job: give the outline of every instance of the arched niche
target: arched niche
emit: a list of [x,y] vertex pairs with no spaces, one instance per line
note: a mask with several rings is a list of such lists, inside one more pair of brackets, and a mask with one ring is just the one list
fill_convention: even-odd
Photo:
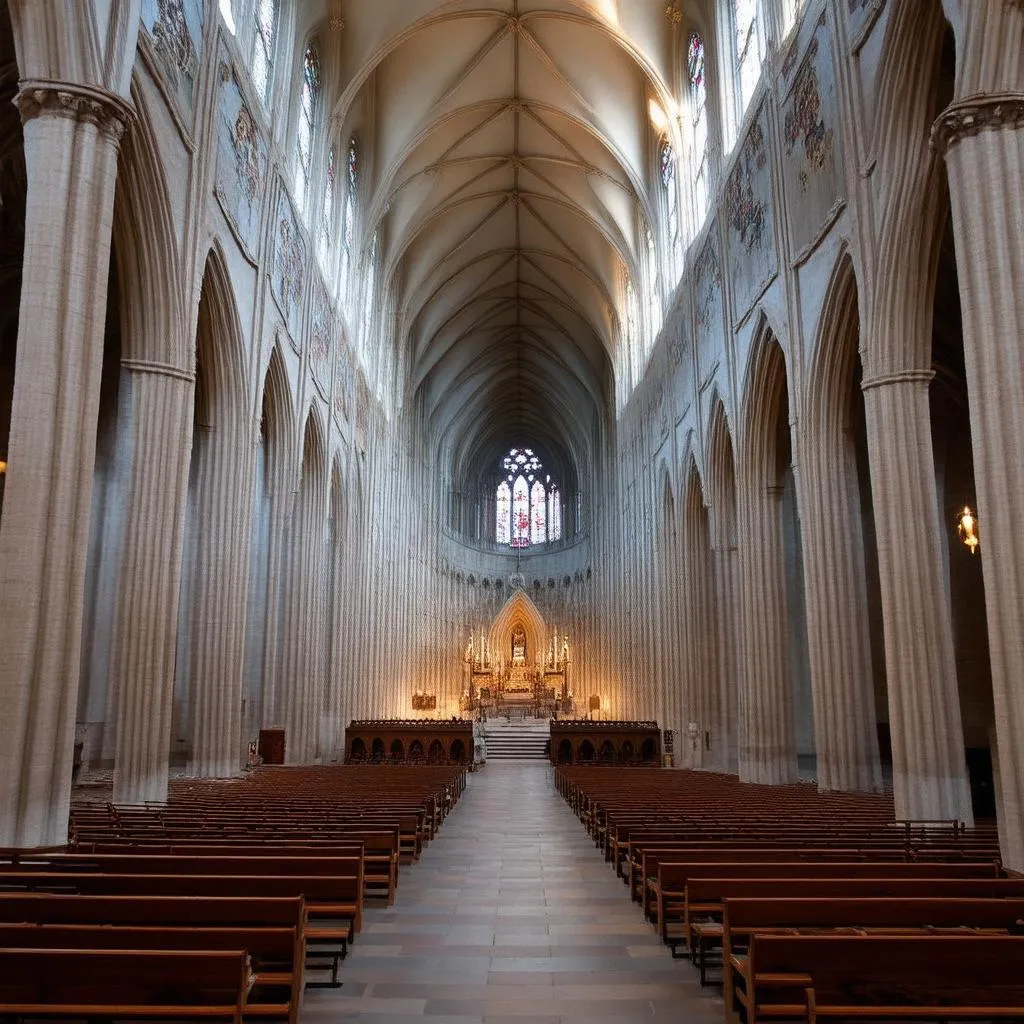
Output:
[[547,637],[545,621],[534,603],[523,591],[518,591],[509,598],[493,623],[490,636],[491,651],[499,652],[499,657],[510,660],[512,651],[512,640],[514,633],[521,629],[526,635],[527,662],[532,662],[544,651]]

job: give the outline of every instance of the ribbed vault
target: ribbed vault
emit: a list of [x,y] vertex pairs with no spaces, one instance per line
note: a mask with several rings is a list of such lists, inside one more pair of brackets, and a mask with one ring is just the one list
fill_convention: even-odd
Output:
[[345,53],[374,55],[354,70],[333,114],[343,134],[373,131],[372,197],[361,225],[362,248],[378,233],[382,285],[395,312],[397,364],[405,370],[403,400],[421,410],[436,454],[447,461],[454,481],[469,481],[514,444],[546,445],[547,463],[564,478],[588,478],[614,395],[613,366],[625,274],[639,281],[638,258],[652,209],[647,189],[655,147],[648,112],[651,99],[671,111],[669,93],[647,51],[659,54],[665,38],[663,0],[629,0],[628,23],[621,24],[614,0],[502,0],[440,4],[421,2],[366,6],[365,12],[346,7]]

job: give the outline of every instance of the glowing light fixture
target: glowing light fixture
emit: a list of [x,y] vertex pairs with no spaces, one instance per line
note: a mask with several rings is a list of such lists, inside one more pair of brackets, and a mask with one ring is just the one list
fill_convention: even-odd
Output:
[[669,125],[669,118],[665,111],[654,99],[649,101],[649,116],[654,127],[659,131],[666,131]]
[[976,552],[980,542],[978,535],[978,519],[969,506],[965,505],[957,518],[957,531],[959,539],[969,550],[972,555]]
[[3,460],[0,460],[0,477],[6,473],[7,466],[7,462]]

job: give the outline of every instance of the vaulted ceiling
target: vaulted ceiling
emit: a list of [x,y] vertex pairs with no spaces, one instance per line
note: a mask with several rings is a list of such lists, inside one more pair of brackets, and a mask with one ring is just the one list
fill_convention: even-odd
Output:
[[663,0],[483,0],[445,3],[407,1],[345,4],[341,44],[347,83],[334,109],[335,124],[371,139],[372,200],[363,219],[363,245],[379,229],[383,280],[397,312],[399,358],[407,378],[404,400],[422,408],[438,451],[451,453],[455,478],[478,471],[512,444],[546,442],[550,463],[564,460],[585,475],[610,414],[623,275],[638,277],[636,262],[653,202],[649,194],[657,137],[649,112],[652,100],[664,111],[675,110],[665,78],[673,42]]

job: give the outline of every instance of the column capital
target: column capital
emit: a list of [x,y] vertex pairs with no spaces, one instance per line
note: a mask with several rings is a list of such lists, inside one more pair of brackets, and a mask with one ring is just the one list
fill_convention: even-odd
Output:
[[931,147],[944,156],[953,145],[984,130],[1006,129],[1024,129],[1024,93],[1014,92],[976,94],[965,97],[952,103],[938,116],[931,129]]
[[861,390],[865,392],[873,389],[901,384],[920,384],[929,385],[934,377],[934,370],[910,370],[885,373],[862,379]]
[[78,121],[91,123],[116,141],[120,140],[135,116],[133,108],[121,97],[100,88],[72,83],[37,79],[23,80],[14,101],[20,113],[24,124],[35,117],[63,117]]

